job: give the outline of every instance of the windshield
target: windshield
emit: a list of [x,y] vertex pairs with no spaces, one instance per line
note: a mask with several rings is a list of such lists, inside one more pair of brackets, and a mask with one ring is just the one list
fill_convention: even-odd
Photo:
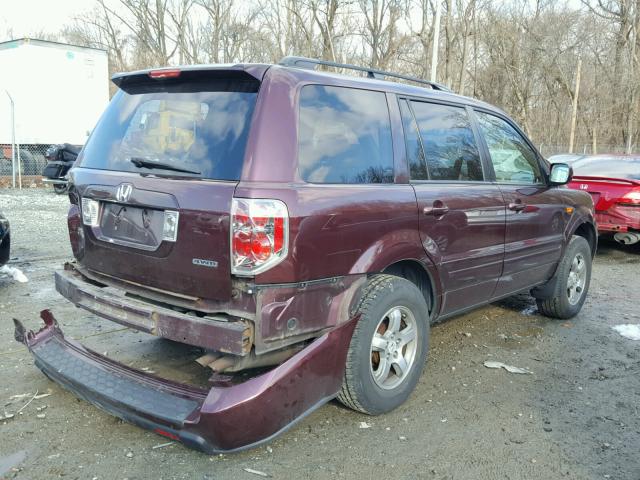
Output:
[[593,157],[588,157],[577,160],[571,164],[575,175],[580,176],[599,176],[613,178],[620,178],[636,180],[640,180],[640,157],[619,157],[595,156]]
[[220,180],[238,180],[241,173],[245,149],[258,87],[257,82],[231,82],[227,80],[211,80],[207,82],[184,82],[163,87],[161,91],[157,88],[144,88],[121,90],[115,95],[86,145],[80,165],[86,168],[195,177]]

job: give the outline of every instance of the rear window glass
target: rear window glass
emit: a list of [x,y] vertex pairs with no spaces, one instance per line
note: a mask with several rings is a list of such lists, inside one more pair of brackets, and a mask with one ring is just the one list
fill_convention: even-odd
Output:
[[484,177],[479,153],[468,114],[464,108],[440,104],[412,101],[411,105],[413,109],[421,136],[428,169],[431,180],[482,181]]
[[620,178],[636,180],[640,180],[640,157],[607,157],[594,156],[579,159],[571,163],[575,175],[596,176],[615,178]]
[[300,100],[299,127],[299,171],[303,180],[313,183],[389,183],[393,181],[393,156],[389,115],[385,93],[350,88],[314,85],[309,85],[302,88]]
[[[161,92],[148,89],[120,91],[115,95],[85,147],[81,167],[109,170],[151,173],[158,175],[182,175],[221,180],[236,180],[240,177],[248,134],[257,93],[257,84],[252,82],[211,81],[194,84],[180,84],[169,86]],[[168,168],[159,168],[148,163],[161,164]]]

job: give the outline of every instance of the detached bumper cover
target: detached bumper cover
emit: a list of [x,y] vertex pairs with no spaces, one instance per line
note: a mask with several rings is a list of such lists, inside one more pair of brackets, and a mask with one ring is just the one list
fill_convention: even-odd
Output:
[[339,390],[342,382],[347,351],[356,320],[354,319],[327,333],[281,365],[268,372],[239,384],[227,387],[215,387],[208,390],[177,383],[125,366],[65,338],[52,314],[46,310],[40,313],[45,325],[39,332],[26,331],[20,322],[16,320],[15,339],[26,345],[34,357],[36,366],[52,380],[84,399],[122,419],[211,454],[245,449],[272,438],[335,396]]

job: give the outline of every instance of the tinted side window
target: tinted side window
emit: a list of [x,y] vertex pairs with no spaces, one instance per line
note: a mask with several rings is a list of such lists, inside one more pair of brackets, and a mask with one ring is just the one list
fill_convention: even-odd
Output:
[[467,112],[464,108],[452,106],[413,101],[411,104],[415,114],[423,144],[428,168],[431,180],[454,180],[483,181],[483,174],[481,161]]
[[498,182],[529,183],[541,183],[543,179],[540,171],[540,167],[535,154],[520,134],[510,125],[505,121],[492,115],[476,112],[482,133],[485,139]]
[[302,88],[300,100],[299,129],[299,150],[298,155],[300,175],[306,181],[314,183],[393,183],[393,155],[389,114],[385,93],[331,86],[309,85]]
[[428,180],[428,173],[425,158],[416,123],[413,114],[410,110],[407,101],[403,99],[400,102],[400,106],[403,124],[403,128],[405,136],[407,158],[409,163],[411,179],[418,180]]

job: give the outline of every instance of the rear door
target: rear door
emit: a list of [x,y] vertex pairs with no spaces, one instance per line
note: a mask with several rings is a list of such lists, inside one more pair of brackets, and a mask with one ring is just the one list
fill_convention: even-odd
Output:
[[247,140],[259,85],[258,80],[242,71],[179,71],[168,77],[139,74],[120,80],[121,89],[114,97],[85,147],[78,162],[79,167],[73,170],[73,181],[80,198],[84,224],[84,247],[77,257],[81,265],[93,272],[150,288],[190,297],[227,301],[231,294],[229,227],[231,201],[242,170]]
[[552,275],[560,258],[564,241],[563,235],[566,223],[565,206],[557,188],[551,188],[547,185],[540,159],[523,135],[506,119],[487,112],[476,111],[475,114],[495,181],[502,193],[506,208],[506,233],[504,269],[494,295],[496,298],[520,291],[545,281]]
[[406,138],[411,180],[418,202],[420,234],[425,250],[438,265],[443,285],[443,302],[441,314],[449,314],[486,301],[491,297],[501,272],[504,252],[505,218],[504,202],[499,188],[486,180],[483,166],[468,109],[462,106],[401,99],[400,104]]

